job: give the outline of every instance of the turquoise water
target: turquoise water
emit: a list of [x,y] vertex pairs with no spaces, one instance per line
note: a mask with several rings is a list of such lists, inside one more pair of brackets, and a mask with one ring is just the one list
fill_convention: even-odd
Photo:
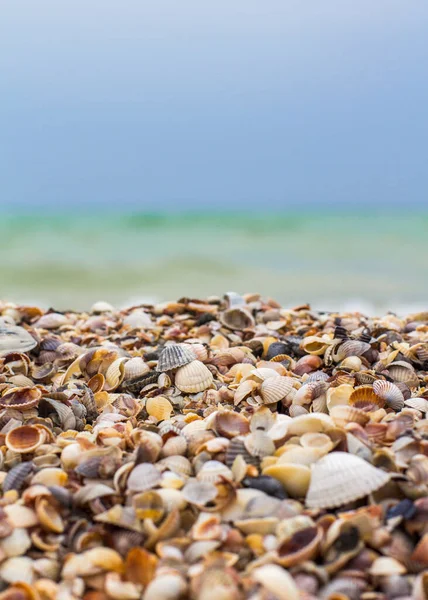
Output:
[[428,213],[389,211],[374,213],[365,208],[360,211],[294,212],[287,214],[251,213],[244,210],[227,214],[202,214],[160,215],[97,213],[78,208],[72,212],[55,214],[49,208],[30,215],[3,215],[0,224],[0,299],[22,302],[36,302],[48,307],[85,309],[100,298],[120,306],[147,300],[158,301],[186,296],[202,297],[230,290],[241,292],[259,291],[288,305],[309,302],[316,308],[359,308],[369,313],[388,309],[400,311],[428,307]]

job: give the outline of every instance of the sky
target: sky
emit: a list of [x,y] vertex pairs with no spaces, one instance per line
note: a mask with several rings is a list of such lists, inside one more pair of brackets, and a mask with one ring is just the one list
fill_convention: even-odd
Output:
[[197,0],[0,0],[0,208],[90,206],[119,209],[129,206],[143,210],[202,209],[276,210],[292,206],[390,206],[428,205],[428,2],[421,0],[218,0],[214,2]]

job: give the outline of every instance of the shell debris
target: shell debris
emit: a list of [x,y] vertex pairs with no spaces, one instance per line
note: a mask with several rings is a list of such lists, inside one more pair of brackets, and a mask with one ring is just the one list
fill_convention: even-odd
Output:
[[0,302],[0,599],[152,599],[233,600],[426,597],[428,550],[428,312],[401,318],[391,315],[373,319],[357,313],[319,313],[305,304],[288,310],[261,295],[229,293],[200,300],[195,298],[118,310],[106,302],[97,302],[88,312],[57,311]]

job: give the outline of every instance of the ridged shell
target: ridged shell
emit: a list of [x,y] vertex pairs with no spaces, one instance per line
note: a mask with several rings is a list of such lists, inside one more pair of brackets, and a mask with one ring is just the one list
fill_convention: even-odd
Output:
[[266,378],[261,385],[260,392],[264,404],[273,404],[285,398],[293,388],[292,382],[291,378],[280,376]]
[[147,399],[146,406],[146,410],[150,417],[154,417],[158,421],[163,421],[169,419],[173,411],[173,407],[170,401],[166,397],[162,396],[156,396]]
[[376,395],[372,387],[370,386],[362,386],[355,389],[353,393],[350,396],[349,401],[349,405],[350,405],[368,412],[371,412],[383,407],[385,404],[385,400]]
[[163,372],[169,371],[186,365],[196,360],[196,356],[190,346],[185,344],[172,344],[165,346],[161,353],[156,367],[158,371]]
[[126,362],[124,368],[124,380],[132,379],[140,376],[148,372],[150,368],[144,360],[143,358],[139,357],[133,357]]
[[182,491],[183,498],[189,503],[201,506],[213,501],[217,497],[218,491],[215,485],[212,483],[204,481],[194,480],[187,482]]
[[0,407],[13,409],[21,411],[24,411],[37,406],[42,395],[41,391],[38,388],[22,387],[20,388],[13,388],[0,398]]
[[277,565],[272,564],[268,564],[257,568],[252,571],[251,575],[254,580],[262,585],[262,587],[279,600],[299,600],[301,597],[299,590],[292,576],[283,568]]
[[161,475],[158,469],[149,463],[142,463],[133,468],[129,476],[127,482],[128,489],[135,492],[148,490],[158,485],[161,479]]
[[175,384],[177,388],[183,392],[192,394],[200,392],[210,387],[213,381],[213,376],[210,370],[200,361],[194,360],[188,364],[179,368],[176,373],[175,378]]
[[60,327],[69,323],[69,319],[66,316],[59,313],[51,312],[53,313],[48,313],[39,318],[34,325],[35,328],[48,329],[55,329]]
[[125,372],[125,368],[124,364],[128,359],[124,357],[120,357],[112,362],[105,372],[105,377],[104,390],[109,391],[114,391],[122,382],[124,378]]
[[333,420],[337,426],[341,427],[345,427],[349,423],[357,423],[363,426],[369,422],[370,418],[367,412],[349,405],[339,405],[333,407],[330,411],[330,415]]
[[29,425],[25,425],[12,429],[6,436],[5,443],[9,450],[22,454],[34,452],[39,446],[45,442],[46,438],[46,431],[40,427]]
[[244,438],[238,437],[234,437],[230,442],[226,451],[225,460],[226,465],[231,468],[235,460],[238,456],[242,457],[247,465],[253,465],[258,466],[259,462],[259,457],[253,457],[247,450],[244,442]]
[[419,382],[418,377],[413,368],[410,364],[403,361],[396,361],[388,364],[387,370],[391,378],[397,383],[406,383],[409,387],[413,387],[417,386]]
[[346,340],[341,344],[333,354],[334,359],[339,362],[348,357],[353,356],[360,356],[366,352],[371,348],[370,344],[362,341],[356,340]]
[[320,381],[311,382],[301,386],[295,395],[293,399],[293,404],[299,405],[303,405],[310,404],[311,402],[325,393],[327,389],[327,383]]
[[413,408],[420,411],[420,412],[427,413],[428,411],[428,400],[424,398],[411,398],[407,400],[405,400],[405,405],[411,408]]
[[3,494],[11,490],[15,490],[19,491],[22,487],[26,478],[27,478],[33,469],[33,465],[31,461],[20,463],[12,468],[7,474],[3,483],[2,488]]
[[390,382],[381,380],[378,380],[373,383],[373,390],[377,396],[385,400],[387,405],[391,408],[397,411],[401,410],[404,406],[404,397],[400,389],[394,384]]
[[337,507],[368,495],[385,485],[390,480],[390,475],[355,455],[342,452],[332,452],[319,460],[312,468],[311,482],[306,498],[306,505],[310,508],[324,509]]
[[275,447],[274,443],[267,433],[261,430],[256,430],[251,433],[244,438],[244,443],[247,450],[250,454],[252,456],[261,458],[265,456],[273,455],[275,451]]
[[228,467],[224,464],[216,460],[209,460],[203,464],[202,468],[198,471],[197,477],[198,481],[208,482],[213,484],[222,482],[222,477],[232,482],[233,478],[232,473]]
[[19,326],[9,326],[5,327],[0,324],[0,357],[12,352],[28,352],[34,348],[37,344],[37,342],[30,334],[27,330]]

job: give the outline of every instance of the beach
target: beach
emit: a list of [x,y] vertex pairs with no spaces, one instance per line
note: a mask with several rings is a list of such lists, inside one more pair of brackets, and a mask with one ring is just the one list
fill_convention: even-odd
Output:
[[111,600],[122,598],[149,600],[212,600],[213,592],[226,600],[315,600],[319,598],[423,598],[427,575],[428,425],[428,311],[400,317],[390,313],[371,318],[360,313],[317,311],[304,304],[290,308],[262,295],[230,293],[201,299],[187,298],[118,310],[106,301],[97,301],[88,311],[45,310],[34,305],[0,302],[0,485],[3,492],[0,513],[0,598]]

